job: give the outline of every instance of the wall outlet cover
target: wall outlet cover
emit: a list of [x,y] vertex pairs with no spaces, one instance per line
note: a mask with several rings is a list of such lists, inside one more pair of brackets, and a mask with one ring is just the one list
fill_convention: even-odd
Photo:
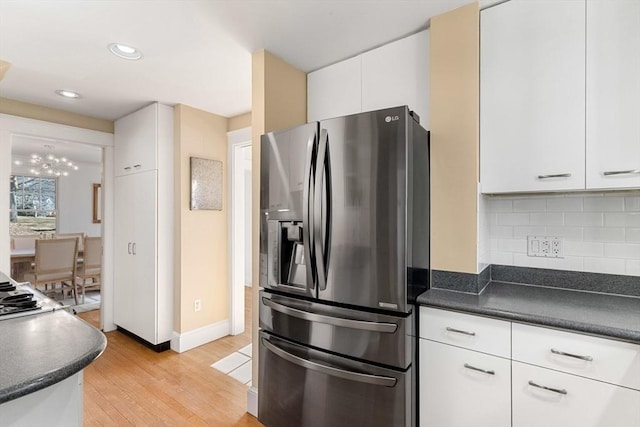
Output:
[[563,241],[560,237],[554,236],[527,236],[527,255],[533,257],[563,258]]

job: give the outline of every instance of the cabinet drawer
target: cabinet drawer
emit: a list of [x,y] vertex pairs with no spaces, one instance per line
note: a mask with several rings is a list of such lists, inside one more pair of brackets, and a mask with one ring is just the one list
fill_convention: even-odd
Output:
[[627,427],[640,425],[640,391],[634,390],[547,369],[516,362],[512,362],[512,383],[513,427],[577,426],[582,427]]
[[640,390],[640,346],[638,345],[589,336],[514,323],[512,327],[513,355],[513,360],[524,362],[561,371]]
[[508,358],[511,354],[511,326],[510,322],[426,307],[421,307],[419,324],[420,330],[420,337],[473,350]]

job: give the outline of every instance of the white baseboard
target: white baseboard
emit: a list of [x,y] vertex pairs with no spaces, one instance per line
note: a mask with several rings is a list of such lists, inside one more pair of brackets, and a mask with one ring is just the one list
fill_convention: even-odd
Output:
[[247,412],[257,418],[258,416],[258,389],[254,387],[250,387],[247,391]]
[[230,329],[230,323],[228,319],[190,331],[180,334],[175,331],[170,345],[171,349],[177,353],[181,353],[207,343],[223,337],[229,335]]

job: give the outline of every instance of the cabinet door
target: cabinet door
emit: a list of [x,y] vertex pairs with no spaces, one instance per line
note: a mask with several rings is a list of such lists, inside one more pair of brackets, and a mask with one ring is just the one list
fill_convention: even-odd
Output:
[[586,63],[586,96],[587,120],[586,149],[587,163],[586,181],[587,188],[619,188],[640,187],[640,2],[636,0],[589,0],[587,4],[586,44],[587,48]]
[[583,1],[530,0],[513,0],[481,11],[481,46],[480,57],[481,101],[480,118],[481,176],[482,192],[488,193],[585,189],[585,156],[584,152],[585,136],[585,37],[585,5]]
[[130,291],[134,278],[134,268],[132,252],[132,245],[134,241],[134,227],[132,216],[136,199],[134,185],[135,175],[115,177],[114,225],[114,323],[128,330],[134,325],[133,316],[136,309],[135,304],[131,297]]
[[511,425],[511,362],[506,359],[427,340],[420,339],[419,417],[421,426],[474,427],[507,427]]
[[307,122],[317,121],[335,117],[358,113],[362,111],[361,96],[361,57],[358,56],[321,69],[308,74],[307,79],[308,104]]
[[115,141],[115,175],[117,176],[150,170],[157,169],[157,130],[158,104],[153,104],[119,119],[115,123],[114,135]]
[[156,202],[157,196],[157,171],[148,171],[136,174],[134,183],[136,198],[133,205],[133,214],[130,220],[134,223],[135,233],[134,244],[132,248],[132,255],[135,264],[133,278],[130,289],[130,297],[134,302],[135,307],[134,318],[134,328],[130,331],[153,344],[157,344],[157,263],[157,246],[156,242],[157,216]]
[[362,111],[371,111],[380,109],[406,105],[420,116],[422,125],[428,129],[428,86],[429,78],[428,67],[429,45],[429,32],[425,30],[416,34],[367,52],[362,55]]
[[512,362],[513,390],[513,427],[579,426],[584,427],[627,427],[640,425],[640,392],[622,387],[517,362]]

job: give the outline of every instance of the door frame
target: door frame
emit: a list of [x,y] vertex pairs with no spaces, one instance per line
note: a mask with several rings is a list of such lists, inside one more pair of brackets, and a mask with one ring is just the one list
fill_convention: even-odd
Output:
[[[103,265],[102,272],[100,324],[104,332],[116,329],[113,318],[113,194],[114,176],[113,172],[114,154],[114,135],[110,133],[92,130],[0,113],[0,171],[11,171],[11,151],[13,136],[27,136],[41,138],[51,138],[102,147],[102,207]],[[10,271],[10,234],[8,221],[0,221],[0,271]],[[9,212],[9,173],[0,175],[0,211]]]
[[[245,211],[244,192],[239,192],[238,188],[244,184],[244,174],[243,159],[241,155],[241,149],[252,146],[251,135],[251,126],[234,131],[228,132],[228,158],[229,170],[228,189],[230,198],[230,209],[228,210],[229,230],[228,248],[229,252],[229,279],[230,335],[237,335],[243,333],[245,329],[244,313],[245,309],[245,297],[244,268],[245,238],[244,225]],[[237,193],[239,197],[234,197]]]

